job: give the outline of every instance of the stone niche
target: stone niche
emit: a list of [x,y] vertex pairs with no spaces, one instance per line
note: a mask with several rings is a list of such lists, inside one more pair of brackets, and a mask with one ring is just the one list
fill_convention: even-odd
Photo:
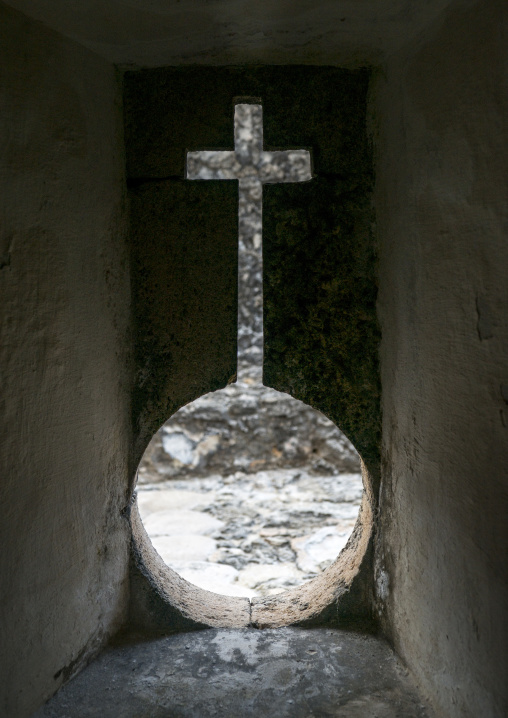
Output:
[[231,599],[218,620],[217,606],[189,590],[184,581],[163,566],[148,542],[135,510],[132,514],[134,539],[132,592],[133,621],[152,628],[187,628],[194,625],[272,625],[312,623],[371,616],[371,528],[379,474],[380,411],[379,407],[377,290],[372,200],[373,172],[365,109],[370,71],[317,67],[178,67],[126,72],[124,80],[125,133],[131,224],[132,276],[136,373],[133,407],[134,469],[155,431],[181,406],[207,392],[224,387],[236,375],[238,192],[236,181],[189,182],[185,180],[186,151],[204,149],[233,149],[233,116],[235,103],[252,101],[263,105],[265,149],[309,149],[312,155],[313,179],[305,183],[264,185],[263,194],[264,316],[265,334],[264,383],[321,410],[349,437],[363,458],[366,492],[359,522],[347,548],[317,586],[312,582],[276,598],[254,601],[251,607],[246,599]]

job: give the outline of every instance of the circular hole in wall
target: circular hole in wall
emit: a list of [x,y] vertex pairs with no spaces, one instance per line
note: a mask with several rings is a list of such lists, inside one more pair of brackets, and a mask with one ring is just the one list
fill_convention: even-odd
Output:
[[230,596],[262,597],[273,596],[313,579],[334,562],[348,540],[357,520],[363,489],[359,456],[344,434],[324,415],[290,396],[256,383],[241,382],[204,396],[179,410],[155,435],[146,450],[139,468],[137,492],[140,516],[154,547],[164,562],[186,580],[203,589]]

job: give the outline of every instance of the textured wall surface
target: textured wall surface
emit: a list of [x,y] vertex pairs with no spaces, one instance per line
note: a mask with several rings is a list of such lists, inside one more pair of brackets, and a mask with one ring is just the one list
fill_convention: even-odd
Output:
[[366,94],[370,75],[366,70],[351,72],[334,68],[294,68],[286,71],[287,84],[280,83],[267,100],[266,142],[277,147],[311,148],[314,179],[295,185],[272,184],[264,187],[264,300],[265,334],[264,380],[267,385],[286,392],[323,412],[346,434],[365,461],[373,477],[378,475],[380,428],[378,362],[379,333],[376,316],[377,285],[371,192],[373,180],[372,162],[366,127]]
[[162,424],[182,405],[209,391],[221,388],[234,377],[236,370],[237,282],[237,215],[238,189],[235,182],[191,182],[171,180],[132,182],[130,194],[132,251],[132,287],[136,366],[136,380],[133,402],[136,466],[149,440]]
[[353,0],[296,0],[274,3],[270,0],[183,0],[172,2],[161,0],[82,0],[78,3],[71,3],[67,0],[9,0],[9,4],[75,40],[112,62],[124,64],[128,67],[160,67],[179,64],[224,65],[239,63],[275,64],[304,63],[322,65],[331,64],[355,66],[376,60],[412,39],[422,26],[431,22],[452,0],[428,0],[419,3],[412,0],[370,0],[364,3]]
[[507,621],[508,409],[507,404],[508,304],[508,186],[506,165],[508,145],[508,6],[501,0],[465,4],[424,38],[410,56],[393,58],[378,86],[376,102],[379,121],[377,177],[377,207],[380,232],[380,313],[382,326],[383,450],[382,530],[378,562],[378,595],[395,645],[443,716],[450,718],[499,718],[507,714]]
[[83,49],[0,6],[0,332],[1,400],[0,423],[1,458],[0,495],[2,518],[0,525],[0,646],[0,715],[23,718],[50,695],[105,642],[125,615],[127,594],[128,528],[120,513],[126,497],[129,438],[129,382],[126,331],[129,319],[129,286],[122,197],[123,163],[121,119],[118,82],[113,68]]

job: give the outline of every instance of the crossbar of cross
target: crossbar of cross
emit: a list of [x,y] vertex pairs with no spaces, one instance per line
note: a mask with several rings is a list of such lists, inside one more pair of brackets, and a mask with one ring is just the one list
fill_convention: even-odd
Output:
[[[189,151],[187,155],[186,178],[190,180],[205,180],[214,179],[235,180],[239,181],[239,224],[244,233],[243,240],[257,255],[256,262],[258,269],[262,272],[262,250],[261,243],[262,231],[256,230],[255,223],[242,221],[242,208],[248,204],[248,196],[259,195],[257,211],[260,224],[262,220],[262,185],[266,183],[293,182],[309,181],[312,177],[310,151],[301,149],[269,151],[264,150],[263,139],[262,106],[254,104],[239,104],[235,107],[234,130],[234,150],[225,151],[213,150]],[[256,287],[249,281],[245,269],[251,269],[242,265],[242,256],[240,252],[238,281],[239,285],[238,332],[242,333],[242,302],[247,302],[256,307],[257,315],[254,320],[262,339],[263,325],[263,308],[262,285]],[[251,374],[256,380],[261,381],[263,359],[262,350],[251,355]],[[238,380],[246,379],[239,371]],[[256,291],[257,296],[248,296]]]

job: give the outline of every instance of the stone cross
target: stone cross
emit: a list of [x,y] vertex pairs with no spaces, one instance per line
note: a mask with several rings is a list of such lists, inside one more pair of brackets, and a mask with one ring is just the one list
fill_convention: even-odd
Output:
[[187,164],[186,177],[191,180],[232,179],[239,181],[239,266],[238,289],[238,381],[251,384],[262,382],[263,344],[262,232],[262,183],[269,183],[307,181],[312,179],[310,154],[307,150],[263,151],[262,105],[238,103],[235,107],[234,134],[235,151],[195,151],[187,153]]

